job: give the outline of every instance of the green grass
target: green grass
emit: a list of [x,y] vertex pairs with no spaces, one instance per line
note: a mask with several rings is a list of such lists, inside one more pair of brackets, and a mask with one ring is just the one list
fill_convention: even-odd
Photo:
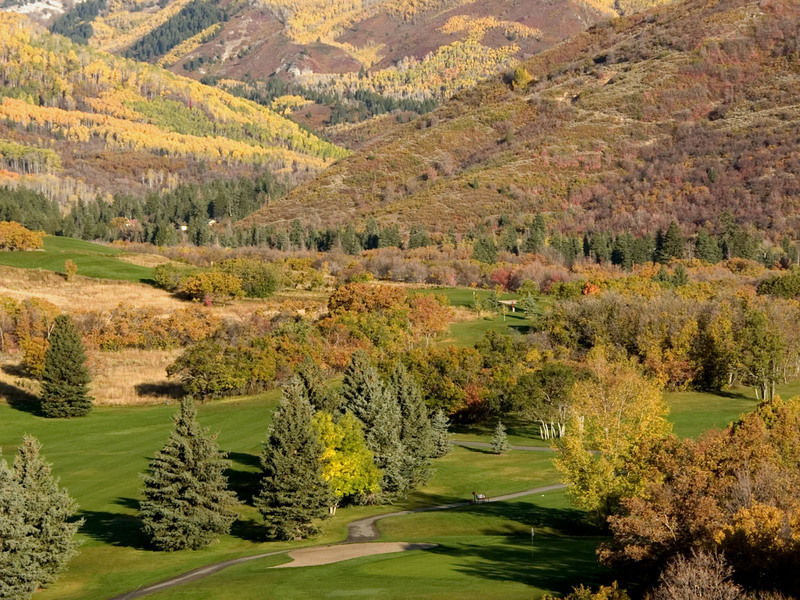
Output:
[[673,432],[682,437],[696,437],[706,430],[724,428],[743,413],[751,411],[756,407],[757,403],[752,395],[748,397],[743,393],[738,392],[722,394],[692,391],[664,393],[664,397],[670,409],[669,419],[673,422]]
[[[562,492],[520,498],[509,502],[471,506],[450,511],[425,513],[388,519],[380,524],[383,540],[432,542],[438,545],[432,549],[354,559],[344,563],[304,568],[269,570],[268,566],[284,561],[278,558],[234,567],[198,582],[153,595],[156,600],[219,599],[253,600],[265,597],[265,590],[269,590],[269,597],[285,599],[316,598],[446,599],[467,598],[508,599],[539,599],[545,591],[568,591],[577,581],[590,582],[602,580],[608,576],[596,563],[594,551],[598,538],[594,532],[581,524],[580,513],[569,508]],[[531,544],[530,527],[535,526],[536,534]]]
[[71,238],[52,236],[45,236],[43,250],[20,252],[0,252],[0,265],[20,268],[45,270],[64,273],[64,264],[67,259],[74,261],[78,268],[78,275],[89,277],[140,282],[150,280],[152,276],[152,269],[119,260],[122,250]]

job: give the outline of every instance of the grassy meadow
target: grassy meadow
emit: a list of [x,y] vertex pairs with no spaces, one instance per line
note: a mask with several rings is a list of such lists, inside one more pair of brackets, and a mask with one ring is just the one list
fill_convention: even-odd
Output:
[[152,269],[120,260],[123,250],[72,238],[53,236],[44,236],[44,249],[24,252],[0,252],[0,265],[29,269],[37,269],[65,273],[64,265],[66,260],[71,260],[78,266],[78,275],[89,277],[138,282],[149,281],[152,276]]

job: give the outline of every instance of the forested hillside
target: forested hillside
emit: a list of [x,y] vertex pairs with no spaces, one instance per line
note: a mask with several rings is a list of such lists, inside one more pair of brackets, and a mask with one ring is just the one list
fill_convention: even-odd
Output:
[[602,24],[529,60],[511,74],[462,93],[440,109],[392,131],[281,200],[256,213],[251,222],[264,224],[297,217],[325,223],[356,222],[373,215],[381,224],[396,223],[406,229],[419,222],[430,231],[451,228],[464,231],[490,215],[541,213],[565,231],[615,230],[642,233],[678,221],[687,232],[710,225],[726,210],[738,221],[778,234],[797,228],[800,175],[797,133],[800,129],[798,36],[800,8],[790,0],[708,2],[692,0]]
[[92,199],[98,194],[172,188],[184,181],[203,181],[214,177],[257,174],[264,171],[281,172],[296,180],[308,177],[345,153],[341,149],[312,135],[273,111],[186,78],[180,78],[157,67],[114,57],[54,36],[32,26],[19,16],[2,13],[0,17],[0,183],[36,188],[62,201],[78,198]]

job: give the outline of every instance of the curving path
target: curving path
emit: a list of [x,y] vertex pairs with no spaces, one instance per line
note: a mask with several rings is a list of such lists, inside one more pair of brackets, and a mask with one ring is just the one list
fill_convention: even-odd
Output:
[[[409,544],[405,543],[389,544],[362,544],[362,542],[372,542],[380,537],[375,523],[383,519],[417,513],[451,509],[470,505],[469,500],[394,512],[373,516],[351,522],[348,526],[348,538],[344,544],[333,546],[320,546],[301,549],[286,549],[223,561],[195,569],[155,584],[113,597],[111,600],[133,600],[160,591],[204,578],[228,567],[272,556],[287,554],[301,558],[302,564],[288,563],[279,567],[296,566],[312,566],[332,563],[332,550],[349,546],[358,546],[358,550],[348,551],[339,550],[336,554],[344,557],[339,560],[347,560],[356,556],[367,556],[385,553],[430,548],[435,544]],[[554,484],[489,498],[485,502],[500,502],[538,493],[542,493],[565,488],[563,484]]]

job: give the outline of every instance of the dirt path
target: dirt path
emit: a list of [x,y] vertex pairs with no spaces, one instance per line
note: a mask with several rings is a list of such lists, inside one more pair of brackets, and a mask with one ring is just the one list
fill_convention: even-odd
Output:
[[[361,543],[375,541],[380,536],[375,524],[382,519],[417,513],[451,509],[470,505],[469,501],[451,503],[377,515],[351,522],[348,527],[348,537],[345,544],[333,546],[318,546],[295,550],[282,550],[229,560],[202,567],[152,585],[114,597],[110,600],[132,600],[152,593],[198,580],[235,565],[276,555],[286,554],[303,564],[289,563],[278,567],[295,567],[328,564],[357,557],[429,548],[436,544],[380,543]],[[554,484],[489,498],[486,502],[499,502],[529,495],[561,489],[566,486],[559,484]]]

